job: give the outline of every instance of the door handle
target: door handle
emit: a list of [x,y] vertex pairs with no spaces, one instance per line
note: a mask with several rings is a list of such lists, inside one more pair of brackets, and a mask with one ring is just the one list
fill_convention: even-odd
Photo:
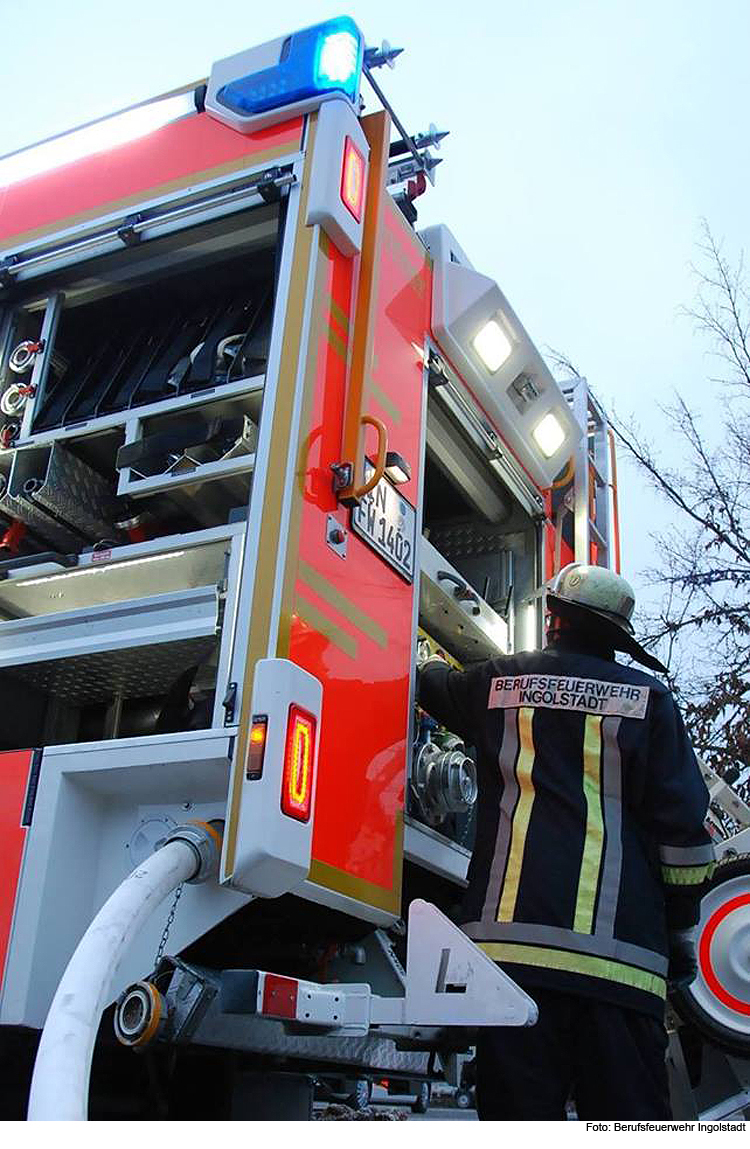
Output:
[[359,487],[354,489],[351,496],[353,500],[358,501],[377,486],[385,474],[388,440],[387,430],[382,421],[373,416],[365,414],[361,419],[361,424],[371,426],[376,430],[378,437],[378,446],[373,473],[368,480]]
[[450,572],[442,571],[437,571],[437,581],[448,581],[455,584],[454,597],[460,601],[467,601],[472,603],[472,614],[476,616],[480,614],[479,596],[472,590],[464,580]]

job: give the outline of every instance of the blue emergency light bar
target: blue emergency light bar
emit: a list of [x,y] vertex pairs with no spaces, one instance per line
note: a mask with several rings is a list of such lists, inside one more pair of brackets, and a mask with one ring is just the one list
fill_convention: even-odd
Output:
[[237,114],[249,117],[315,97],[323,93],[340,92],[355,104],[358,96],[364,53],[364,40],[354,21],[348,17],[340,17],[291,34],[283,42],[277,64],[225,84],[216,94],[216,101]]

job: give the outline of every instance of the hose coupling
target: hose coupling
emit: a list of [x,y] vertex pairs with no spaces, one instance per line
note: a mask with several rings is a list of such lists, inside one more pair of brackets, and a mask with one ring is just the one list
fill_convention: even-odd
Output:
[[220,820],[205,822],[195,820],[179,825],[166,836],[164,844],[175,841],[186,842],[193,850],[196,857],[196,872],[186,881],[190,884],[198,884],[218,875],[219,865],[222,849],[224,822]]
[[146,981],[140,981],[128,987],[118,998],[114,1019],[114,1029],[117,1040],[122,1044],[139,1051],[153,1041],[164,1029],[168,1020],[168,1007],[165,999],[153,983]]

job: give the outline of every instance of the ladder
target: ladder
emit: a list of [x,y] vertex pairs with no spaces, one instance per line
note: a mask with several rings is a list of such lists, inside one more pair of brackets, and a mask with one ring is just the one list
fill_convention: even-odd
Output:
[[565,505],[566,510],[572,512],[574,521],[574,549],[575,561],[608,567],[620,572],[619,520],[618,511],[616,465],[613,435],[606,413],[594,397],[585,378],[578,377],[558,383],[584,433],[572,460],[572,492]]

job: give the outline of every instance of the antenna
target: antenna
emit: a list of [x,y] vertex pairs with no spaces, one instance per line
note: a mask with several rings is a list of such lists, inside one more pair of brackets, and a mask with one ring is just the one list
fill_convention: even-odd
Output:
[[389,113],[393,124],[401,138],[390,144],[389,155],[398,161],[389,165],[388,186],[414,179],[421,173],[434,185],[434,170],[442,160],[433,156],[429,151],[430,147],[439,148],[440,143],[449,133],[445,131],[439,131],[434,124],[430,124],[428,131],[413,136],[408,133],[392,106],[372,74],[373,70],[383,66],[394,67],[396,58],[404,49],[392,47],[384,40],[380,48],[366,48],[364,55],[363,72],[380,103]]

